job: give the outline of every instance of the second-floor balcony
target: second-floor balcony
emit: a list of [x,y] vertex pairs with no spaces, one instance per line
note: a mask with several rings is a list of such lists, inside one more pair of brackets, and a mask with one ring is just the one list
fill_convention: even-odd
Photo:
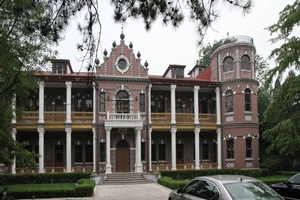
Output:
[[[171,122],[171,113],[152,113],[151,116],[151,120],[153,125],[163,125],[170,124]],[[181,125],[192,125],[195,123],[194,114],[192,113],[176,113],[176,124]],[[216,114],[212,114],[200,113],[198,119],[199,117],[199,123],[209,125],[207,124],[214,125],[217,123],[217,116]]]
[[[115,121],[130,122],[144,120],[144,117],[139,113],[113,113],[107,112],[106,115],[105,120],[111,121]],[[60,124],[65,123],[66,119],[66,112],[48,111],[44,111],[44,124]],[[93,112],[77,112],[71,111],[71,120],[73,124],[91,124],[93,120]],[[171,113],[151,113],[151,120],[153,125],[166,125],[171,123]],[[36,111],[27,111],[29,112],[24,112],[21,118],[17,120],[18,123],[29,124],[37,124],[39,119],[39,113]],[[193,113],[176,113],[176,124],[181,125],[194,125],[195,121]],[[216,121],[217,115],[215,114],[200,113],[198,118],[200,124],[211,125],[215,125],[217,120]]]

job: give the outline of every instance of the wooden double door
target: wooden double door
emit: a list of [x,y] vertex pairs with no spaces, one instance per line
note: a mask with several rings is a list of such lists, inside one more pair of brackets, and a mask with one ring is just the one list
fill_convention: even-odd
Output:
[[129,144],[126,140],[122,139],[117,143],[116,154],[116,172],[130,172],[130,151]]

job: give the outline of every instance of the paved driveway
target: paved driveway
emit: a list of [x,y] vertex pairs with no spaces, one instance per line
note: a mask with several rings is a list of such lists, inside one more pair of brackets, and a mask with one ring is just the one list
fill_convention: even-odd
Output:
[[167,200],[169,194],[171,190],[165,187],[155,183],[148,183],[150,184],[146,184],[124,185],[97,185],[95,189],[95,193],[93,199],[110,200]]

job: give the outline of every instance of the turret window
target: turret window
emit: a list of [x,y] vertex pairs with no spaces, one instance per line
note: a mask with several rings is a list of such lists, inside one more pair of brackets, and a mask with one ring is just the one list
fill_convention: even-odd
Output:
[[245,89],[245,111],[251,111],[251,92],[249,88]]
[[241,61],[241,69],[244,70],[250,70],[250,60],[249,56],[245,55],[243,55]]
[[223,67],[224,72],[230,72],[234,70],[234,61],[232,57],[226,57],[224,60],[223,65],[224,69]]
[[233,112],[233,92],[230,90],[229,89],[226,93],[226,112]]

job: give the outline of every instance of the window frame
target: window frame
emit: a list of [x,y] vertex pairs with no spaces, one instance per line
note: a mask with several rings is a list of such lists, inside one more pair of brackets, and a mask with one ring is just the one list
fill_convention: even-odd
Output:
[[226,108],[225,106],[226,112],[226,113],[233,112],[233,91],[231,90],[227,90],[225,96],[225,100]]
[[234,60],[231,56],[227,56],[223,61],[223,72],[225,73],[229,72],[233,72],[234,70]]
[[234,139],[232,138],[227,138],[226,141],[226,159],[234,159]]
[[252,158],[252,139],[253,141],[252,137],[246,137],[245,141],[246,145],[245,144],[246,148],[246,158]]
[[[250,57],[247,55],[243,55],[241,59],[241,69],[244,70],[250,71]],[[246,59],[248,60],[245,60]]]
[[251,90],[248,88],[246,88],[244,92],[245,104],[245,111],[251,112]]

